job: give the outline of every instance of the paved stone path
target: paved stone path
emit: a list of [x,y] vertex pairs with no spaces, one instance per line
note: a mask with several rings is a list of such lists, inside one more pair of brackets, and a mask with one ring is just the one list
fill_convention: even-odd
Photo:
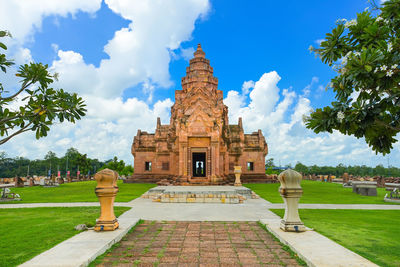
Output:
[[255,222],[170,222],[164,222],[146,221],[136,227],[134,231],[123,238],[119,247],[107,254],[97,266],[131,266],[136,264],[140,266],[256,266],[299,266],[296,260],[286,251],[282,249],[282,245],[275,241],[269,233],[263,229]]

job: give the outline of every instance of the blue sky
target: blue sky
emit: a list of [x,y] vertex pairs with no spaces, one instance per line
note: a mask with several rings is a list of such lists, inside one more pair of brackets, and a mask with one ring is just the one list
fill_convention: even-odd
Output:
[[[92,157],[107,159],[116,155],[131,163],[130,146],[138,128],[154,132],[156,116],[161,116],[163,124],[169,122],[169,109],[174,100],[174,91],[180,88],[180,81],[188,64],[188,57],[199,42],[210,61],[230,111],[230,123],[237,123],[237,117],[243,117],[246,131],[262,129],[270,146],[270,156],[285,164],[294,164],[298,161],[308,164],[335,165],[341,163],[348,164],[387,165],[387,158],[393,166],[399,161],[399,145],[388,157],[376,156],[362,140],[343,136],[339,133],[316,135],[304,127],[300,117],[311,109],[328,105],[333,99],[333,93],[324,89],[335,73],[307,50],[310,45],[318,46],[318,42],[333,28],[338,18],[352,19],[370,5],[365,0],[285,1],[210,1],[202,0],[180,1],[130,1],[126,0],[60,1],[40,0],[35,4],[19,1],[0,0],[0,10],[7,11],[0,18],[0,23],[14,34],[8,53],[22,63],[32,60],[49,64],[61,77],[57,85],[71,91],[76,91],[87,100],[89,110],[87,118],[74,125],[56,125],[47,139],[36,141],[33,135],[28,133],[9,142],[0,149],[12,156],[20,155],[32,158],[42,157],[49,149],[61,155],[72,145]],[[11,88],[16,86],[15,79],[4,77]]]

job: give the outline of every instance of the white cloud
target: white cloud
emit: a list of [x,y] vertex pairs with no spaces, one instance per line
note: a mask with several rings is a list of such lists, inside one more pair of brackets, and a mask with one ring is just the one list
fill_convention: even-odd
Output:
[[314,41],[316,44],[321,45],[322,42],[327,41],[324,39],[318,39]]
[[[152,1],[148,0],[105,0],[106,5],[115,13],[131,22],[128,27],[117,30],[103,49],[109,57],[101,61],[99,67],[86,63],[84,56],[75,51],[61,51],[56,43],[51,46],[58,56],[51,66],[51,70],[59,73],[59,81],[53,86],[64,88],[69,91],[79,93],[87,103],[88,115],[75,124],[65,123],[54,125],[46,138],[35,141],[33,133],[25,133],[14,138],[0,148],[13,156],[25,156],[31,158],[42,158],[48,150],[56,151],[60,155],[72,146],[89,155],[104,160],[115,155],[128,161],[132,162],[130,151],[132,140],[138,129],[154,131],[158,115],[163,123],[169,123],[169,114],[172,101],[168,99],[152,104],[155,87],[168,87],[172,85],[169,74],[169,64],[173,50],[186,59],[193,48],[182,49],[182,42],[190,40],[196,20],[205,18],[210,7],[209,2],[205,0]],[[50,15],[61,16],[74,15],[80,11],[94,14],[101,7],[101,0],[89,1],[74,0],[66,1],[45,0],[31,1],[18,1],[0,0],[0,24],[6,29],[10,30],[14,37],[10,42],[9,53],[18,54],[21,63],[31,60],[30,51],[23,46],[30,42],[34,42],[34,32],[40,31],[43,18]],[[147,94],[147,102],[140,100],[137,96],[123,100],[121,97],[125,89],[134,87],[138,95]],[[3,84],[12,85],[18,84],[15,78],[2,78]]]
[[13,40],[20,44],[20,45],[27,41],[33,41],[33,35],[35,31],[41,29],[43,18],[50,15],[56,15],[65,17],[69,14],[74,15],[79,11],[91,13],[95,12],[100,8],[102,0],[70,0],[66,1],[62,0],[37,0],[33,1],[29,0],[0,0],[0,24],[2,28],[11,32],[13,36]]
[[[313,77],[310,84],[303,91],[304,95],[298,95],[293,91],[287,89],[281,90],[277,85],[281,77],[273,71],[263,74],[259,81],[255,82],[253,90],[249,92],[251,102],[247,104],[243,95],[236,91],[229,91],[223,102],[229,107],[229,117],[230,123],[237,123],[238,117],[242,117],[245,131],[250,132],[262,129],[269,147],[269,157],[275,158],[276,162],[281,161],[283,165],[288,164],[295,165],[297,161],[310,165],[336,165],[340,163],[349,164],[365,164],[374,166],[386,162],[386,158],[375,154],[366,144],[364,140],[342,134],[336,131],[331,134],[323,133],[317,135],[305,127],[303,120],[303,115],[308,114],[312,108],[310,101],[307,97],[312,86],[318,82],[318,77]],[[398,148],[400,144],[396,144],[391,156],[398,157]]]
[[195,51],[193,47],[188,47],[190,48],[183,48],[179,49],[181,50],[181,56],[186,60],[188,60],[192,58]]
[[24,156],[30,158],[43,158],[46,153],[50,150],[55,152],[62,157],[69,147],[75,147],[82,153],[86,153],[92,158],[97,158],[101,160],[111,159],[115,154],[118,158],[124,159],[127,162],[133,163],[132,155],[130,153],[130,149],[133,139],[138,129],[153,132],[156,126],[156,118],[161,117],[162,124],[169,124],[169,119],[170,109],[173,103],[169,98],[156,102],[152,108],[144,102],[135,98],[130,98],[124,101],[120,97],[108,99],[95,96],[84,96],[85,100],[87,104],[88,112],[86,116],[75,124],[66,122],[64,123],[53,125],[47,137],[35,141],[33,132],[29,132],[16,136],[0,148],[5,151],[11,156],[15,155]]
[[[67,88],[73,88],[79,93],[90,93],[107,97],[119,97],[125,89],[133,87],[140,83],[144,84],[143,88],[147,94],[149,103],[151,102],[155,84],[159,87],[168,87],[172,85],[169,74],[169,64],[172,58],[177,58],[173,50],[179,49],[182,42],[190,39],[194,26],[195,21],[206,14],[210,8],[207,0],[175,1],[150,1],[138,0],[134,1],[120,0],[105,0],[106,4],[113,11],[131,22],[127,28],[123,28],[115,32],[114,36],[103,48],[110,58],[101,60],[99,68],[84,62],[84,58],[79,54],[73,51],[58,51],[59,58],[53,62],[53,70],[60,73],[59,86]],[[187,57],[193,48],[180,50],[183,57]],[[72,77],[82,77],[79,79],[72,79]],[[77,76],[78,72],[83,75]]]

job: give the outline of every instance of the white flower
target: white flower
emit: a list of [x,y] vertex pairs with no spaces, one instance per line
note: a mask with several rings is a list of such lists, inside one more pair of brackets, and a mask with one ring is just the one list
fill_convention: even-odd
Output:
[[380,86],[378,86],[377,85],[376,90],[379,90],[380,88]]
[[311,44],[308,49],[311,53],[314,49],[314,48]]
[[391,42],[389,42],[388,45],[387,49],[389,53],[390,52],[391,52],[393,48],[393,46]]
[[344,23],[348,21],[345,19],[339,19],[335,22],[338,23]]
[[339,122],[342,122],[345,117],[345,114],[341,111],[340,110],[337,114],[337,118]]
[[376,68],[374,71],[375,74],[379,69],[380,68]]
[[345,24],[345,28],[349,28],[349,27],[357,25],[357,21],[354,19],[350,21],[347,21]]
[[347,69],[345,68],[343,68],[339,71],[343,74],[345,74],[347,71]]
[[398,65],[399,64],[394,64],[394,66],[393,64],[391,68],[393,69],[396,69]]
[[384,65],[380,67],[380,70],[385,71],[387,70],[387,66],[385,65]]
[[380,22],[379,21],[383,20],[383,18],[379,16],[376,18],[376,22]]
[[388,18],[387,20],[386,18],[384,21],[385,24],[388,24],[389,22]]
[[393,74],[393,70],[389,70],[388,72],[387,70],[386,76],[391,77]]
[[347,60],[348,60],[346,56],[342,58],[342,64],[345,65],[347,64]]
[[359,56],[362,54],[359,52],[355,52],[354,55],[358,57]]

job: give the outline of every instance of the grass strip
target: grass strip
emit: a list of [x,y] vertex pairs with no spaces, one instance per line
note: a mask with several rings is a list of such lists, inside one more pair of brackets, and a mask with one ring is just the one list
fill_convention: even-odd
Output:
[[[299,211],[301,219],[305,225],[345,247],[375,263],[381,266],[400,266],[400,252],[399,254],[400,242],[400,211],[396,210],[321,210],[301,209]],[[284,209],[270,209],[282,218],[284,214]]]
[[[0,209],[0,265],[5,267],[16,266],[51,248],[65,240],[81,232],[74,229],[76,225],[81,224],[94,225],[96,220],[100,215],[100,209],[97,207],[57,207],[53,208],[28,208],[6,209]],[[115,215],[118,216],[131,208],[125,207],[115,207]]]
[[[352,192],[352,188],[344,188],[342,184],[328,183],[317,181],[304,180],[300,183],[303,189],[303,194],[300,199],[300,203],[330,204],[394,204],[384,202],[383,200],[386,193],[385,188],[377,188],[377,196],[362,196]],[[261,197],[272,203],[284,203],[278,191],[281,183],[275,183],[273,184],[246,184],[244,185],[252,190]]]
[[[19,188],[10,188],[12,193],[18,193],[22,199],[21,201],[16,201],[0,202],[0,204],[21,203],[51,203],[74,202],[98,202],[98,198],[95,194],[96,181],[85,181],[81,182],[77,182],[61,184],[59,187],[45,187],[39,186]],[[120,180],[117,181],[119,191],[116,196],[115,202],[128,202],[140,196],[151,188],[157,185],[153,184],[144,184],[124,183]]]

